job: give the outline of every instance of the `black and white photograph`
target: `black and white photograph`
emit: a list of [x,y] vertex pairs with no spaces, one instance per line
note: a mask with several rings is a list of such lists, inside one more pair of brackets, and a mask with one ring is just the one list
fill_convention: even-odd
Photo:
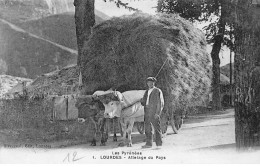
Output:
[[0,0],[0,164],[150,164],[260,164],[260,158],[260,0]]

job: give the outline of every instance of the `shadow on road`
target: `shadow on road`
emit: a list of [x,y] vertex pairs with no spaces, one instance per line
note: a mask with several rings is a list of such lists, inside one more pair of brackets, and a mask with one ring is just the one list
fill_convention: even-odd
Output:
[[234,143],[228,143],[230,144],[215,145],[216,146],[204,147],[190,150],[193,151],[205,151],[220,150],[231,150],[236,151],[236,144]]
[[203,122],[214,119],[232,118],[234,117],[234,109],[230,109],[222,111],[217,111],[210,113],[194,115],[195,116],[189,116],[185,119],[184,120],[184,124],[203,123],[201,122]]

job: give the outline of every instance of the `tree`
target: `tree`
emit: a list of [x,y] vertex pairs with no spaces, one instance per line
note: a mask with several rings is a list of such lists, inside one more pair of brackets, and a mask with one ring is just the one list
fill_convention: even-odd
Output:
[[240,0],[236,0],[233,2],[237,4],[235,12],[236,16],[235,36],[237,37],[235,41],[235,67],[234,69],[236,93],[235,102],[235,123],[236,145],[239,150],[246,150],[250,148],[260,147],[260,42],[260,7],[255,4],[251,4],[258,1]]
[[92,29],[92,28],[95,24],[95,15],[94,11],[95,7],[95,0],[74,0],[75,12],[75,19],[76,31],[78,50],[78,58],[77,63],[80,68],[81,66],[81,62],[80,64],[83,55],[82,50],[83,50],[84,42],[87,41],[89,36],[90,36]]
[[193,22],[196,21],[202,22],[207,21],[211,23],[203,29],[207,30],[206,31],[206,37],[209,43],[213,44],[211,54],[213,64],[212,69],[213,75],[212,79],[213,105],[213,109],[217,110],[221,109],[220,88],[220,60],[219,55],[222,45],[226,45],[231,48],[233,44],[228,36],[231,33],[230,30],[232,28],[233,24],[231,12],[232,6],[230,2],[226,0],[158,0],[158,6],[157,11],[165,13],[177,13],[181,16]]

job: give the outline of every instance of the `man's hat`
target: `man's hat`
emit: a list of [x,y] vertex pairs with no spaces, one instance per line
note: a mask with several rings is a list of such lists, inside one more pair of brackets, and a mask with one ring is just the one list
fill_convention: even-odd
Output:
[[156,82],[158,80],[154,77],[148,77],[147,80],[148,81]]

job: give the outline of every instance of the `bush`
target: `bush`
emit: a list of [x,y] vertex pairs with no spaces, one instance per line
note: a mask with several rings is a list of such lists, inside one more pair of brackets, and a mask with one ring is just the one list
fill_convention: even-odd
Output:
[[12,136],[13,139],[19,139],[19,141],[27,140],[29,139],[33,141],[54,141],[68,139],[73,139],[82,138],[85,140],[90,140],[93,135],[93,127],[90,121],[83,124],[78,123],[77,120],[63,121],[52,121],[52,114],[53,104],[51,100],[41,99],[7,99],[9,100],[3,99],[0,102],[0,130],[11,130],[12,134],[14,132],[15,136]]

